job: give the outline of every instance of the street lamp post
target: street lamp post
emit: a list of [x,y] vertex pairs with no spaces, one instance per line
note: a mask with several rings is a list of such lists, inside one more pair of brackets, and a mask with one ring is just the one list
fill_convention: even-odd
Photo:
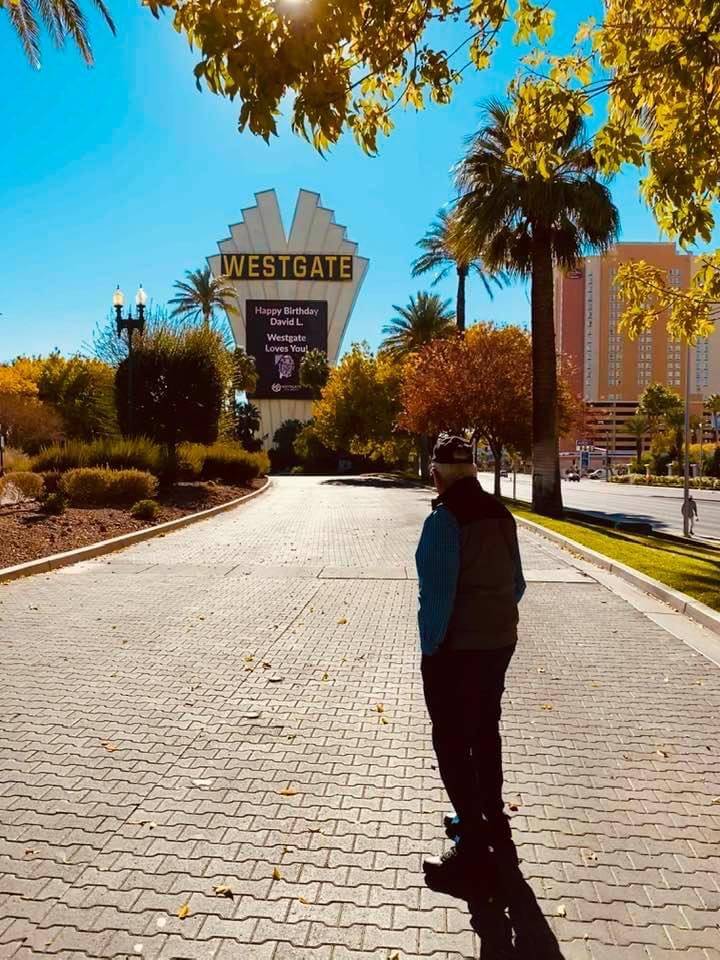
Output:
[[113,297],[113,304],[116,314],[117,335],[121,337],[123,331],[127,332],[128,354],[128,413],[127,430],[128,436],[132,435],[133,419],[133,334],[135,330],[142,333],[145,325],[145,310],[147,302],[147,295],[140,283],[135,299],[137,311],[136,318],[132,314],[132,307],[128,308],[127,316],[123,317],[122,310],[124,303],[124,296],[118,285]]
[[689,493],[690,466],[689,462],[690,456],[689,444],[690,440],[690,413],[689,408],[690,386],[690,342],[686,339],[686,354],[685,361],[686,371],[684,398],[685,403],[684,418],[684,446],[685,450],[684,463],[683,508],[683,530],[685,538],[689,536],[690,526]]

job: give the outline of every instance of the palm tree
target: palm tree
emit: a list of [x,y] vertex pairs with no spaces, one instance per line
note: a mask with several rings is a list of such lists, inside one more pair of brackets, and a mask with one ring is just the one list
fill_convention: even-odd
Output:
[[533,373],[533,510],[554,517],[562,513],[558,444],[557,354],[555,345],[553,267],[574,268],[586,251],[605,251],[617,237],[620,217],[606,185],[599,180],[582,118],[571,116],[566,130],[559,130],[553,147],[558,159],[546,178],[539,172],[528,174],[512,161],[511,108],[497,100],[487,103],[482,128],[470,141],[469,151],[457,169],[457,182],[463,194],[458,202],[460,233],[466,254],[480,253],[490,272],[501,270],[531,280],[531,318]]
[[704,406],[712,416],[712,426],[714,431],[715,443],[717,445],[719,441],[718,417],[720,417],[720,394],[716,393],[710,395],[706,398]]
[[186,281],[176,281],[174,286],[179,295],[169,300],[169,304],[174,306],[171,315],[194,321],[201,317],[206,327],[210,325],[216,309],[220,309],[230,316],[238,314],[237,298],[232,283],[225,277],[213,277],[209,265],[202,269],[186,272]]
[[492,282],[500,288],[505,284],[505,275],[501,273],[492,275],[485,270],[482,260],[478,258],[467,259],[458,253],[455,233],[457,229],[457,220],[450,212],[441,209],[425,236],[416,245],[424,252],[412,263],[412,276],[416,277],[429,272],[436,272],[433,286],[447,277],[452,268],[456,269],[457,276],[456,318],[458,330],[465,330],[465,296],[466,280],[471,272],[479,276],[488,295],[492,300],[493,296]]
[[[62,48],[68,36],[73,41],[87,64],[92,65],[93,57],[88,37],[85,17],[77,0],[8,0],[0,5],[0,10],[6,11],[11,24],[17,35],[32,66],[36,68],[40,68],[40,31],[42,22],[57,48]],[[115,26],[108,9],[103,0],[92,0],[93,4],[101,14],[114,35]]]
[[433,339],[447,335],[454,330],[454,316],[450,308],[450,301],[441,299],[438,295],[420,291],[415,297],[411,296],[409,303],[405,308],[393,304],[393,308],[399,314],[384,325],[383,332],[386,336],[381,345],[382,349],[399,358],[414,352]]
[[624,424],[624,430],[635,438],[636,444],[636,459],[639,466],[641,462],[643,451],[643,441],[649,430],[649,424],[647,418],[640,413],[637,413],[627,419]]

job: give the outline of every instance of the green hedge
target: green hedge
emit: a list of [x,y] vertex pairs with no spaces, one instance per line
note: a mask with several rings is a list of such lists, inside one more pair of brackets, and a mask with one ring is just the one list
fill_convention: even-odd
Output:
[[25,499],[38,499],[42,494],[44,485],[43,478],[33,473],[26,471],[18,471],[16,472],[9,472],[0,478],[0,494],[1,496],[8,486],[12,486],[16,488]]
[[113,470],[102,468],[79,468],[65,472],[60,484],[60,492],[66,496],[70,503],[77,506],[109,506],[121,504],[134,503],[154,497],[157,489],[157,479],[150,473],[133,469],[125,470]]
[[[614,483],[636,485],[675,488],[682,488],[684,484],[683,476],[664,476],[637,474],[629,474],[620,476],[611,477],[610,482]],[[720,490],[720,479],[712,477],[697,477],[689,479],[689,485],[692,489],[715,490]]]
[[270,471],[270,462],[268,456],[265,452],[248,452],[240,444],[229,442],[219,442],[205,448],[205,456],[201,474],[204,479],[213,480],[220,479],[226,483],[243,485]]
[[32,459],[31,470],[38,472],[64,472],[78,468],[91,467],[104,467],[114,469],[135,469],[149,472],[157,476],[161,474],[164,468],[166,459],[163,448],[158,444],[145,438],[105,439],[92,442],[72,441],[47,447]]

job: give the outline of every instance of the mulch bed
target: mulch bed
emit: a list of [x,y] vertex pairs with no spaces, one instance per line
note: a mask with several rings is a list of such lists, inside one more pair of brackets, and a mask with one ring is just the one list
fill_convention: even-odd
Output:
[[257,480],[247,487],[218,485],[205,483],[181,483],[157,497],[161,509],[156,520],[150,522],[134,519],[127,510],[116,508],[68,508],[62,516],[46,516],[35,501],[0,507],[0,569],[54,554],[63,552],[135,531],[216,506],[245,495],[262,485],[265,480]]

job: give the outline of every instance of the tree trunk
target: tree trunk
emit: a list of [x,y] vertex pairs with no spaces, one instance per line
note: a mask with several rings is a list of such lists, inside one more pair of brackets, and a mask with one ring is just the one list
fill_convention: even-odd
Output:
[[502,466],[502,445],[491,444],[491,449],[493,453],[494,461],[494,496],[501,498],[501,481],[500,474]]
[[549,238],[536,230],[534,239],[531,285],[531,318],[533,385],[532,446],[532,508],[538,513],[552,517],[560,517],[563,511],[560,479],[557,422],[557,367],[553,307],[553,266]]
[[639,465],[642,459],[643,436],[638,436],[636,440],[636,458]]
[[456,321],[457,327],[460,331],[464,331],[466,327],[465,316],[465,290],[467,274],[467,268],[458,266],[457,270],[458,280],[456,307]]

